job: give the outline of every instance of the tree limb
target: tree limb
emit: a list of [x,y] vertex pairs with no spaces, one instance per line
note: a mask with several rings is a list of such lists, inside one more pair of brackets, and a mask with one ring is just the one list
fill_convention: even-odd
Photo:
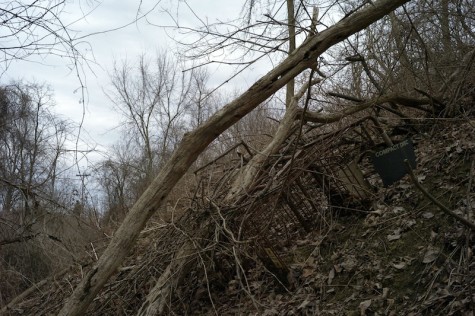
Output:
[[435,204],[446,214],[454,218],[469,228],[473,231],[475,231],[475,224],[471,222],[465,218],[455,213],[439,201],[431,194],[420,184],[415,176],[411,167],[408,161],[406,159],[405,162],[410,176],[415,186],[431,201]]
[[338,95],[334,93],[332,95],[347,98],[351,98],[360,102],[354,106],[349,106],[339,112],[323,114],[319,112],[311,112],[307,111],[305,114],[305,119],[310,122],[319,123],[332,123],[337,121],[347,116],[358,112],[377,105],[389,102],[393,102],[407,106],[412,105],[421,105],[430,103],[430,99],[418,99],[397,95],[389,95],[381,96],[373,100],[365,101],[358,99],[342,95]]

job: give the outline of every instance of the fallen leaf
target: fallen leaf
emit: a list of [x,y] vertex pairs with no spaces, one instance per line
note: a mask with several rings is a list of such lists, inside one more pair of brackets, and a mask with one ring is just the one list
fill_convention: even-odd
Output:
[[426,263],[430,263],[436,260],[440,252],[440,251],[438,248],[434,247],[429,247],[425,253],[422,262],[428,264]]
[[350,301],[354,301],[355,299],[355,293],[352,293],[351,296],[347,297],[344,301],[346,303],[348,303]]
[[393,267],[399,270],[405,269],[404,268],[408,265],[404,262],[399,262],[401,263],[395,263],[391,264]]
[[426,219],[430,219],[430,218],[434,217],[434,214],[431,212],[424,212],[422,215],[422,217]]
[[395,240],[400,239],[401,235],[400,237],[401,230],[400,228],[393,230],[393,234],[388,235],[387,237],[388,241],[391,241]]
[[351,255],[349,256],[347,256],[344,261],[340,264],[341,266],[344,270],[349,272],[353,270],[353,268],[357,265],[357,261],[355,257]]
[[363,316],[367,315],[366,314],[366,311],[370,306],[372,302],[372,300],[370,299],[365,301],[364,301],[359,304],[360,311],[360,315]]
[[340,273],[342,271],[342,267],[339,265],[337,264],[333,266],[335,270],[336,273]]
[[277,310],[273,308],[269,309],[266,309],[263,314],[263,316],[270,316],[277,315],[279,314]]
[[302,273],[302,277],[306,278],[314,274],[315,270],[312,268],[304,268]]
[[304,308],[310,304],[311,302],[308,298],[308,296],[298,307],[297,309],[299,310]]
[[387,237],[388,241],[392,241],[400,239],[401,235],[400,237],[400,234],[395,234],[393,235],[388,235]]
[[329,273],[327,283],[329,285],[331,285],[333,278],[334,280],[335,274],[335,270],[332,268]]
[[296,245],[300,246],[309,244],[310,243],[309,240],[297,240],[295,241]]
[[404,222],[406,228],[409,228],[415,225],[416,223],[417,222],[413,219],[411,219]]
[[404,207],[403,207],[397,206],[399,207],[394,207],[393,210],[394,213],[397,213],[405,211]]

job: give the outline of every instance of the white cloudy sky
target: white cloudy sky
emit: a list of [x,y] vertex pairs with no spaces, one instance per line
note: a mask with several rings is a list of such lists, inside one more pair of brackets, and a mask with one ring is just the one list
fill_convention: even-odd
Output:
[[[114,61],[120,62],[124,60],[133,61],[142,54],[152,57],[159,51],[168,50],[172,52],[177,49],[173,39],[179,38],[172,28],[160,27],[155,26],[174,26],[174,21],[178,16],[180,26],[195,28],[202,23],[214,23],[218,21],[229,21],[239,17],[246,0],[126,0],[119,1],[108,0],[70,0],[67,4],[61,17],[65,22],[76,21],[69,28],[77,32],[75,37],[84,37],[84,44],[77,46],[84,55],[95,59],[81,68],[81,77],[86,87],[85,112],[79,150],[93,147],[98,150],[88,157],[93,161],[99,160],[119,138],[119,129],[120,117],[113,110],[111,102],[103,92],[111,87],[109,75],[112,71]],[[7,84],[13,80],[21,80],[48,84],[54,91],[56,103],[55,112],[79,124],[83,117],[82,94],[78,89],[81,85],[74,69],[70,68],[70,60],[53,56],[39,58],[32,58],[28,61],[18,61],[10,64],[7,71],[0,75],[0,84]],[[275,61],[264,60],[255,64],[235,79],[226,84],[223,88],[229,91],[244,90],[270,69]],[[226,81],[230,75],[230,70],[216,64],[211,64],[207,69],[211,76],[209,82],[212,88]],[[133,23],[136,18],[145,12],[149,12],[146,18]],[[253,12],[258,16],[262,15],[266,12]],[[86,18],[79,19],[86,12]],[[70,146],[74,148],[75,144],[71,142]]]
[[[144,19],[115,31],[100,33],[100,32],[116,29],[134,21],[141,3],[141,13],[146,12],[155,6],[158,0],[128,0],[122,1],[104,0],[99,3],[92,3],[81,2],[81,8],[75,3],[67,5],[62,19],[73,21],[84,12],[92,11],[83,19],[73,24],[70,29],[78,31],[78,36],[99,33],[85,38],[87,45],[78,46],[84,55],[91,56],[91,48],[95,61],[83,68],[82,76],[87,88],[85,114],[82,135],[90,144],[96,143],[101,151],[106,151],[118,138],[118,130],[114,129],[121,119],[112,109],[112,105],[103,92],[109,86],[109,77],[114,61],[131,60],[144,53],[153,57],[154,53],[166,49],[174,50],[174,41],[169,38],[174,34],[172,30],[152,26]],[[37,58],[30,61],[13,62],[0,78],[0,83],[5,84],[13,80],[33,81],[50,85],[54,92],[56,103],[56,112],[78,123],[81,121],[83,110],[81,103],[80,83],[74,70],[69,69],[67,59],[50,56],[42,59]],[[217,19],[224,20],[239,16],[244,1],[219,0],[189,0],[188,4],[201,19],[214,23]],[[169,15],[164,12],[165,8],[176,8],[177,0],[162,0],[146,18],[158,25],[174,25]],[[179,13],[180,24],[192,27],[198,25],[199,21],[182,2]],[[218,68],[209,70],[213,76],[211,82],[215,86],[228,75]],[[229,85],[253,84],[254,79],[243,77],[240,82],[230,83]],[[177,15],[176,9],[172,14]],[[257,73],[253,72],[255,78]]]

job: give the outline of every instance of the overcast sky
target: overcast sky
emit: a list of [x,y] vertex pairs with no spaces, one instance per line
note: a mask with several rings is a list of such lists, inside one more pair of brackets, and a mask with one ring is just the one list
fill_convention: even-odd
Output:
[[[165,49],[174,50],[174,41],[169,38],[175,36],[172,29],[161,28],[148,24],[147,20],[159,25],[173,25],[173,21],[164,10],[172,8],[172,15],[177,16],[176,0],[162,0],[146,18],[123,28],[123,26],[135,20],[136,16],[149,11],[156,5],[157,1],[126,0],[122,1],[105,0],[100,3],[81,2],[79,7],[77,3],[67,5],[63,17],[67,21],[74,21],[84,13],[91,11],[87,16],[72,25],[71,29],[77,31],[79,36],[98,33],[85,38],[86,43],[78,46],[84,55],[90,57],[94,56],[94,61],[82,67],[81,75],[86,87],[86,109],[81,137],[91,144],[96,143],[100,151],[106,151],[118,138],[119,132],[116,128],[121,118],[112,110],[112,105],[103,92],[109,87],[109,77],[114,61],[133,60],[141,54],[145,53],[151,57],[157,52]],[[80,82],[74,69],[69,66],[70,60],[49,55],[47,58],[36,58],[29,61],[20,61],[12,63],[0,79],[1,84],[6,84],[12,80],[22,79],[29,82],[33,81],[50,85],[54,92],[56,103],[55,112],[79,124],[82,118],[83,108],[81,102]],[[188,3],[198,17],[213,23],[218,19],[224,20],[238,16],[244,1],[189,0]],[[183,3],[179,11],[180,25],[195,27],[200,22]],[[212,75],[210,84],[217,85],[229,75],[217,67],[208,69]],[[255,79],[244,76],[240,81],[228,85],[252,84]],[[100,158],[96,153],[92,160]],[[137,11],[141,2],[140,12]],[[122,27],[120,30],[110,31]],[[256,76],[257,72],[252,72]]]

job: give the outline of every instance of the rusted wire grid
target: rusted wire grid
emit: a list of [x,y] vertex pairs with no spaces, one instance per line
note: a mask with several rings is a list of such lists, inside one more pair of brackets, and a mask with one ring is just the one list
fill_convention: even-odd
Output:
[[[310,224],[314,217],[318,217],[321,212],[326,206],[319,208],[316,203],[322,204],[321,200],[313,201],[310,196],[308,187],[312,188],[312,184],[302,184],[301,176],[305,177],[307,167],[314,160],[315,150],[298,150],[292,157],[292,162],[283,154],[270,157],[268,162],[261,171],[250,192],[247,192],[247,198],[258,195],[259,190],[265,190],[270,181],[277,182],[273,187],[280,187],[280,192],[285,192],[285,194],[276,193],[254,204],[252,209],[244,213],[248,223],[244,228],[246,236],[262,241],[260,248],[271,249],[272,253],[279,252],[272,248],[284,248],[285,244],[296,238],[295,231],[301,231],[303,227],[307,232],[311,230]],[[323,140],[326,140],[326,152],[335,153],[330,147],[332,139],[326,135]],[[282,145],[281,153],[285,153],[291,148],[292,140]],[[287,178],[286,184],[279,184],[284,179],[279,179],[284,173],[291,174],[294,179]],[[281,166],[280,171],[270,179],[271,171],[277,165]],[[344,187],[334,180],[333,187],[337,187],[339,192],[344,192]],[[330,170],[323,173],[327,176],[334,172]],[[222,184],[218,181],[216,187],[223,188]],[[295,180],[296,188],[290,189]],[[329,179],[337,179],[334,175]],[[286,237],[283,243],[282,236]],[[331,157],[333,164],[335,159]]]
[[[288,224],[297,221],[304,227],[306,224],[306,218],[297,210],[295,206],[289,198],[282,198],[280,193],[283,189],[282,187],[288,185],[284,183],[280,183],[272,178],[272,181],[277,182],[277,185],[273,185],[275,190],[278,186],[280,189],[275,192],[278,193],[267,197],[266,201],[258,204],[253,212],[255,213],[253,220],[256,223],[265,223],[265,226],[254,224],[261,227],[258,229],[263,233],[271,228],[273,222],[279,223],[280,228],[288,229]],[[275,165],[281,160],[283,160],[283,156],[280,156],[274,164]],[[285,204],[290,204],[290,206],[285,207]],[[268,220],[273,217],[273,221]],[[270,209],[272,212],[266,211]],[[271,204],[271,206],[267,205],[264,204]],[[284,190],[288,192],[288,189]],[[286,236],[289,236],[288,232]],[[267,227],[267,230],[264,228]]]
[[[272,195],[256,204],[251,212],[253,216],[247,220],[251,223],[246,227],[249,235],[257,236],[254,237],[266,245],[261,245],[261,248],[265,248],[268,254],[270,248],[272,252],[277,252],[275,248],[284,248],[291,240],[295,239],[296,232],[301,231],[303,226],[308,232],[310,228],[307,223],[310,218],[319,213],[308,211],[311,207],[316,208],[315,204],[312,205],[308,200],[309,194],[306,192],[293,193],[294,195],[298,194],[298,205],[294,204],[295,196],[292,198],[286,197],[282,198],[281,192],[288,191],[291,183],[279,184],[279,189]],[[280,161],[284,161],[283,155],[280,155],[274,165]],[[300,209],[303,205],[307,209],[303,215]],[[284,164],[283,169],[289,168],[290,164],[288,162]],[[281,242],[284,235],[286,238],[285,242]],[[287,185],[286,189],[282,188]],[[277,173],[276,177],[280,176]]]
[[[287,269],[285,261],[286,253],[286,247],[292,241],[306,233],[302,225],[302,219],[299,220],[300,211],[288,200],[283,199],[280,193],[283,189],[279,187],[274,188],[273,192],[259,199],[248,212],[249,216],[246,222],[245,229],[245,237],[254,240],[252,249],[270,270],[281,274]],[[301,200],[305,200],[303,193],[299,193]]]
[[[337,175],[339,170],[349,178],[358,178],[353,169],[346,169],[348,162],[348,157],[355,157],[359,152],[359,146],[358,142],[349,145],[345,144],[335,147],[334,138],[340,138],[342,134],[352,132],[350,129],[344,129],[311,141],[313,146],[303,146],[308,150],[297,151],[294,157],[292,172],[284,169],[291,164],[287,161],[277,175],[277,178],[287,172],[290,174],[286,181],[289,186],[295,182],[296,186],[300,189],[301,193],[295,195],[300,197],[300,205],[295,205],[298,203],[288,203],[294,214],[301,214],[299,210],[303,210],[304,214],[308,216],[311,210],[317,214],[326,213],[327,206],[331,206],[331,195],[337,194],[342,201],[346,198],[351,195],[358,200],[363,200],[374,194],[373,190],[364,183],[352,183],[353,192],[349,192],[348,185],[342,182]],[[320,193],[321,198],[314,201],[310,199],[306,187],[315,188],[317,192],[316,196]],[[367,132],[358,132],[357,135],[362,141],[367,141],[371,144],[374,144],[371,137],[367,136]],[[301,179],[304,173],[312,175],[313,181],[310,181],[304,186]],[[320,225],[327,220],[322,216],[323,221],[319,221]],[[345,208],[340,202],[337,206]],[[330,223],[324,223],[326,224],[323,228],[328,227]],[[304,216],[298,216],[301,222]],[[316,203],[323,204],[317,207]],[[295,190],[295,185],[292,194],[294,195]],[[317,142],[320,146],[316,146]]]
[[[312,141],[313,152],[309,152],[306,158],[307,162],[303,164],[303,168],[311,170],[315,175],[320,175],[315,177],[318,182],[324,183],[323,177],[328,178],[327,186],[331,184],[337,191],[342,192],[352,191],[351,194],[362,200],[366,199],[374,193],[366,180],[367,175],[362,173],[358,165],[359,150],[359,146],[352,145],[347,145],[339,146],[332,141],[333,137],[329,138],[326,136],[327,141],[324,145],[323,152],[320,146],[315,146],[317,141]],[[359,180],[348,184],[349,179]],[[319,141],[321,146],[323,140]],[[341,181],[342,176],[345,181]],[[327,142],[331,141],[332,145]],[[341,132],[338,136],[341,137]]]

